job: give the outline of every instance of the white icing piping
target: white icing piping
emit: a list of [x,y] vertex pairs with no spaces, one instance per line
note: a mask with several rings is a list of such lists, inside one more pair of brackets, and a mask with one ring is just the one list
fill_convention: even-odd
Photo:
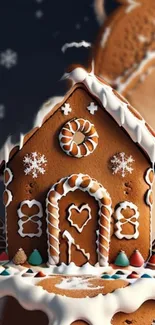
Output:
[[136,65],[136,67],[135,71],[131,73],[131,74],[127,79],[125,82],[123,82],[124,76],[119,77],[115,80],[113,82],[111,81],[110,80],[110,84],[111,82],[117,86],[117,91],[121,93],[123,93],[130,84],[136,77],[141,76],[143,69],[144,71],[144,75],[146,78],[145,71],[145,67],[148,63],[154,59],[155,59],[155,51],[151,51],[153,52],[147,52],[145,57],[140,63]]
[[8,238],[7,223],[7,209],[8,205],[12,202],[13,197],[11,191],[7,189],[8,185],[12,182],[13,178],[13,174],[11,170],[11,169],[6,167],[4,171],[4,174],[5,176],[5,173],[8,173],[9,176],[8,181],[5,181],[5,180],[4,176],[2,177],[4,178],[5,192],[7,193],[8,197],[8,201],[6,205],[5,206],[5,227],[6,243],[6,249],[8,246]]
[[111,27],[106,27],[103,34],[100,42],[100,46],[103,48],[105,48],[106,44],[111,33]]
[[152,243],[153,238],[152,237],[153,233],[152,235],[152,216],[153,218],[152,212],[153,206],[150,201],[149,199],[150,197],[151,192],[153,196],[153,190],[152,192],[153,186],[153,182],[150,181],[149,176],[152,171],[154,175],[154,170],[151,168],[149,168],[146,172],[145,176],[145,180],[146,182],[149,186],[149,188],[146,193],[146,204],[149,206],[150,210],[150,254],[149,259],[151,255]]
[[129,13],[137,8],[137,6],[140,6],[142,4],[139,2],[136,1],[138,0],[128,0],[126,1],[128,4],[128,6],[126,10],[126,13]]
[[[77,68],[71,72],[64,75],[64,78],[68,78],[72,80],[74,85],[78,82],[82,82],[86,86],[90,93],[91,93],[99,99],[104,106],[107,112],[114,118],[117,123],[125,129],[133,141],[139,144],[148,155],[152,163],[155,163],[155,138],[150,132],[146,126],[144,119],[140,120],[128,109],[128,103],[124,102],[115,95],[112,88],[108,85],[104,84],[96,78],[93,72],[87,73],[83,68]],[[106,96],[106,101],[105,99]]]
[[62,47],[61,50],[64,54],[68,48],[70,48],[74,47],[79,48],[83,47],[87,48],[91,47],[91,43],[87,42],[83,40],[84,41],[78,42],[65,43]]
[[[115,214],[116,221],[115,225],[117,229],[115,232],[115,236],[119,239],[123,239],[124,238],[129,240],[130,239],[137,239],[139,236],[139,230],[138,232],[139,222],[138,220],[139,216],[139,212],[137,206],[131,202],[123,201],[125,202],[121,202],[118,208],[116,209]],[[122,226],[128,223],[131,224],[134,226],[134,233],[132,234],[126,234],[122,233]],[[121,211],[126,209],[129,208],[132,210],[134,210],[134,215],[133,215],[129,218],[125,218],[125,217],[121,212]],[[133,221],[133,219],[136,219],[136,221]],[[123,222],[122,220],[123,218]]]
[[[40,219],[43,217],[43,210],[42,206],[40,202],[34,199],[32,200],[26,200],[21,202],[20,207],[17,211],[18,217],[19,217],[18,224],[19,227],[18,232],[21,237],[25,237],[27,236],[31,238],[36,237],[40,237],[42,234],[42,221],[40,220],[35,220],[34,218],[36,217]],[[37,232],[35,233],[27,233],[23,232],[24,228],[25,227],[23,227],[25,223],[30,222],[30,221],[35,224],[37,224]],[[24,205],[26,205],[30,208],[34,207],[32,206],[37,206],[38,208],[38,213],[33,214],[35,215],[29,216],[25,215],[22,211],[22,209]]]
[[100,25],[103,24],[103,23],[106,18],[106,14],[105,9],[104,0],[94,0],[94,9],[96,16],[97,19]]
[[[67,195],[68,192],[73,191],[77,189],[87,192],[97,200],[99,205],[99,232],[98,237],[99,235],[100,240],[98,240],[98,248],[99,262],[101,266],[106,266],[108,262],[108,253],[107,246],[105,246],[105,235],[109,246],[110,238],[110,219],[112,211],[111,206],[111,200],[109,195],[105,189],[96,180],[92,179],[87,175],[80,174],[76,174],[62,179],[57,183],[53,185],[49,192],[47,196],[46,203],[47,225],[48,249],[49,263],[53,265],[59,263],[59,249],[58,236],[60,231],[59,226],[59,209],[58,202],[62,197]],[[109,218],[102,212],[102,208],[106,208],[109,214]],[[57,188],[61,184],[63,189],[62,194],[59,194]],[[102,203],[103,199],[108,199],[110,203],[106,204]],[[105,219],[108,223],[108,229],[104,225]],[[55,255],[51,254],[51,250],[55,250]],[[87,185],[83,184],[87,179]],[[71,188],[70,184],[71,180],[73,184]],[[102,232],[104,232],[104,236],[102,236]],[[52,231],[52,237],[50,235]],[[54,201],[54,206],[52,205]],[[50,206],[50,211],[48,210]]]
[[[78,231],[80,233],[82,232],[84,228],[87,224],[89,221],[90,220],[92,219],[91,210],[91,209],[88,204],[86,204],[82,205],[79,209],[76,205],[72,204],[69,208],[68,211],[68,221],[70,222],[71,226],[75,227]],[[83,211],[85,210],[88,211],[88,217],[81,227],[80,227],[76,224],[75,224],[71,218],[72,214],[72,210],[76,210],[79,214]]]
[[134,312],[146,301],[151,299],[155,300],[155,279],[139,279],[132,284],[124,288],[116,290],[112,293],[104,295],[100,294],[98,296],[91,298],[88,297],[84,298],[72,298],[51,293],[48,292],[40,287],[32,285],[19,276],[18,275],[0,279],[0,297],[13,296],[22,306],[24,308],[28,310],[40,310],[47,314],[51,325],[67,325],[77,320],[82,319],[91,324],[95,325],[99,325],[103,324],[107,325],[111,325],[111,321],[113,317],[117,312],[130,313]]
[[87,252],[77,244],[76,244],[74,239],[71,235],[67,230],[65,230],[62,235],[62,237],[67,239],[68,245],[68,262],[70,265],[71,261],[71,248],[73,244],[77,249],[81,251],[88,261],[89,261],[90,257],[90,254],[89,253],[85,253]]

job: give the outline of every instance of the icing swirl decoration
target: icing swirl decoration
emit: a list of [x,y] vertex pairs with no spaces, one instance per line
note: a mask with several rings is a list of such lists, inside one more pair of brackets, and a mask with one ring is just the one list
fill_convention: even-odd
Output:
[[[74,119],[66,123],[62,129],[61,130],[59,135],[59,139],[60,145],[62,149],[67,155],[79,158],[87,156],[94,152],[98,144],[98,139],[99,137],[97,132],[93,124],[92,124],[87,120],[80,118],[76,119]],[[84,139],[81,143],[77,144],[74,139],[77,133],[81,133],[83,135]]]
[[55,265],[59,263],[59,257],[60,253],[59,248],[59,231],[60,233],[59,225],[59,200],[70,192],[73,192],[78,189],[84,192],[88,192],[88,194],[95,198],[99,205],[99,213],[98,211],[99,219],[99,228],[97,232],[98,238],[97,237],[98,254],[98,258],[100,266],[106,266],[108,263],[109,248],[110,238],[110,220],[112,212],[111,205],[111,199],[109,194],[104,187],[95,180],[91,178],[87,175],[81,174],[74,174],[70,176],[62,179],[57,183],[53,185],[48,194],[46,201],[47,225],[48,244],[48,248],[49,264]]

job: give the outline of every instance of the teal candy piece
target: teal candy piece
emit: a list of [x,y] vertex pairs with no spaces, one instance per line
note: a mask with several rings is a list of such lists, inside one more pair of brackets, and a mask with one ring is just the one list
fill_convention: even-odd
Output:
[[140,277],[143,278],[153,278],[151,276],[147,274],[144,274]]
[[100,277],[103,279],[110,279],[111,277],[111,276],[107,274],[104,274]]
[[41,256],[38,250],[36,248],[31,254],[28,259],[29,264],[36,266],[37,266],[41,265],[43,261]]
[[120,251],[117,257],[116,258],[116,259],[114,263],[115,265],[123,267],[129,266],[130,264],[129,260],[127,256],[124,251]]
[[110,277],[113,279],[120,279],[120,276],[116,274],[115,274]]
[[10,275],[9,271],[5,270],[3,270],[0,274],[0,275],[5,276],[9,276]]
[[32,269],[28,269],[26,273],[34,273]]

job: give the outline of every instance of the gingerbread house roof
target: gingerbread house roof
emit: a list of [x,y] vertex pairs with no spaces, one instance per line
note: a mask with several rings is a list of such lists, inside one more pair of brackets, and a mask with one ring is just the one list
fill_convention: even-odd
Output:
[[73,84],[70,90],[65,97],[56,97],[50,100],[42,106],[36,117],[34,124],[33,129],[25,135],[21,134],[20,138],[20,142],[17,144],[12,144],[9,137],[0,152],[0,170],[2,173],[5,164],[18,152],[29,139],[51,116],[67,99],[77,86],[78,88],[80,84],[83,84],[90,93],[101,103],[103,107],[117,123],[119,126],[124,128],[124,129],[134,142],[138,144],[148,156],[153,165],[155,162],[155,133],[152,128],[148,125],[140,114],[120,95],[107,83],[101,79],[95,76],[93,72],[88,72],[80,67],[78,67],[63,76],[63,79],[71,79]]

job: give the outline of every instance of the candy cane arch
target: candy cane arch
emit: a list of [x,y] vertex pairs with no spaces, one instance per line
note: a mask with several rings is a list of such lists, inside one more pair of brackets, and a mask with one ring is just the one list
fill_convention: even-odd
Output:
[[47,225],[48,247],[48,252],[49,264],[54,265],[59,264],[59,253],[60,255],[59,247],[59,231],[60,233],[59,224],[59,208],[58,204],[60,199],[64,196],[66,196],[68,192],[72,192],[78,189],[84,192],[87,192],[98,201],[99,209],[98,215],[99,217],[99,226],[97,244],[98,259],[100,266],[106,266],[108,263],[109,248],[110,238],[110,221],[112,212],[111,205],[111,200],[110,196],[104,187],[95,180],[88,176],[89,175],[79,174],[74,174],[68,177],[63,178],[57,183],[53,185],[49,192],[47,196],[46,203]]

